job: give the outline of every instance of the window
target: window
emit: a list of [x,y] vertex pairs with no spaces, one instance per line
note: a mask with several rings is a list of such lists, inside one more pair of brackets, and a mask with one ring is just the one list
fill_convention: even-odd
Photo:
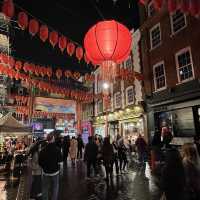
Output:
[[178,78],[179,82],[184,82],[190,80],[194,78],[193,67],[192,61],[191,50],[190,48],[186,48],[180,51],[176,54],[176,62]]
[[164,62],[161,62],[157,63],[157,64],[153,66],[154,80],[155,90],[160,90],[165,88],[166,86],[166,80],[165,73]]
[[133,86],[128,86],[130,87],[126,88],[126,105],[129,105],[134,103],[134,91]]
[[97,113],[102,113],[103,111],[103,101],[101,100],[97,102]]
[[151,49],[153,49],[160,45],[161,43],[161,36],[160,23],[151,28],[150,33],[150,39],[151,45]]
[[115,93],[114,97],[115,95],[115,108],[120,108],[121,106],[121,99],[122,101],[121,97],[121,93],[120,92],[116,92],[118,93]]
[[153,1],[151,1],[148,5],[148,16],[150,17],[154,16],[154,15],[156,12],[155,8],[153,4]]
[[171,27],[173,35],[174,34],[178,32],[186,27],[186,17],[184,13],[183,13],[179,10],[177,10],[177,11],[170,15]]

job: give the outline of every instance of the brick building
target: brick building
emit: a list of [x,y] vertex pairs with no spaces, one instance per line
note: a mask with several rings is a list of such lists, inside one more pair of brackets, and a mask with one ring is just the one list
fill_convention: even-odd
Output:
[[162,130],[162,126],[167,126],[172,132],[175,138],[185,137],[186,138],[200,133],[200,61],[199,57],[200,47],[200,19],[187,15],[178,10],[176,12],[169,14],[164,4],[160,12],[154,9],[152,1],[151,1],[145,6],[140,6],[140,12],[141,24],[140,28],[141,32],[141,49],[144,80],[144,85],[145,99],[147,108],[148,128],[150,135],[157,129]]
[[[108,108],[106,108],[105,102],[102,100],[95,102],[95,110],[94,129],[94,133],[104,136],[109,135],[112,139],[116,137],[117,133],[127,138],[132,138],[136,137],[140,133],[144,134],[144,124],[145,124],[143,116],[143,107],[140,105],[143,100],[142,87],[142,83],[136,79],[134,80],[125,80],[115,81],[112,83],[110,83],[108,90],[109,90],[110,104]],[[127,68],[135,71],[141,73],[140,56],[139,52],[140,38],[140,31],[138,30],[132,33],[133,41],[132,48],[132,52],[128,59],[120,65],[120,67]],[[95,95],[103,91],[103,82],[98,80],[99,69],[97,69],[95,73],[96,80],[95,81]]]

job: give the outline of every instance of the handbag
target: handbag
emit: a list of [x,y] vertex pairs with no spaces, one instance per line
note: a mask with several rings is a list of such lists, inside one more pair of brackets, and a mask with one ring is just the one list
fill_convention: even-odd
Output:
[[167,200],[165,193],[163,191],[163,195],[162,193],[160,200]]

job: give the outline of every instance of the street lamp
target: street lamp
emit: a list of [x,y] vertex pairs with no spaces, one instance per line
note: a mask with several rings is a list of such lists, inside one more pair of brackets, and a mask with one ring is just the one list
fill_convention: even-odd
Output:
[[109,87],[109,83],[105,82],[104,82],[102,86],[103,86],[103,89],[107,90]]

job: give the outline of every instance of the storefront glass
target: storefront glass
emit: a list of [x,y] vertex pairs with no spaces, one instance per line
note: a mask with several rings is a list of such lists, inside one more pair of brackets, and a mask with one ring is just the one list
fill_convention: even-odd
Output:
[[99,135],[104,138],[105,136],[105,126],[101,125],[103,126],[99,126],[95,127],[95,135]]

